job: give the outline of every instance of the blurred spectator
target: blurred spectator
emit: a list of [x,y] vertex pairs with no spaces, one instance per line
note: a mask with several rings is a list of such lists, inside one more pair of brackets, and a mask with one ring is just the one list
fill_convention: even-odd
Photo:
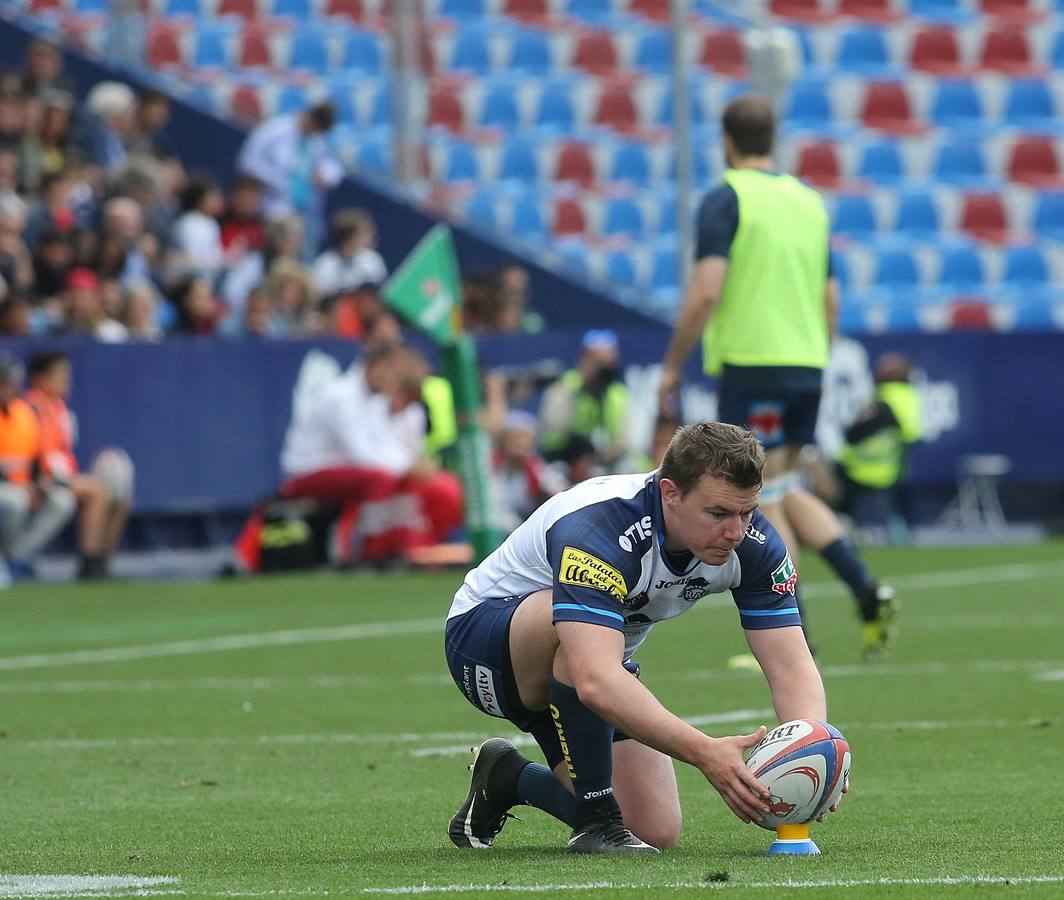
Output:
[[61,171],[68,160],[74,101],[72,95],[64,91],[49,90],[42,95],[42,117],[40,130],[38,134],[42,173],[55,173]]
[[41,300],[52,297],[58,297],[65,288],[67,278],[74,264],[74,247],[71,238],[58,231],[50,230],[44,232],[37,243],[36,250],[33,256],[34,278],[34,295]]
[[133,281],[151,279],[151,260],[145,246],[155,247],[155,242],[151,240],[146,241],[143,212],[139,203],[128,197],[112,197],[103,207],[99,254],[97,265],[102,274],[115,278],[123,284]]
[[107,316],[105,309],[101,283],[99,277],[90,269],[76,268],[69,273],[63,298],[63,316],[54,329],[55,334],[90,337],[109,343],[126,341],[129,333],[122,324]]
[[171,106],[170,98],[164,93],[154,90],[147,90],[138,98],[135,109],[133,129],[127,144],[129,154],[140,154],[160,159],[172,157],[176,155],[172,144],[163,133],[170,116]]
[[529,307],[529,293],[530,281],[528,271],[521,265],[511,264],[505,266],[499,271],[497,289],[498,293],[497,314],[494,330],[503,333],[522,333],[529,334],[541,332],[545,326],[543,318]]
[[212,179],[194,178],[187,183],[180,195],[181,214],[174,223],[170,238],[168,263],[167,268],[171,279],[192,274],[202,275],[214,281],[220,273],[225,262],[218,216],[222,213],[224,198]]
[[78,126],[75,143],[86,158],[105,172],[112,172],[121,168],[126,162],[128,157],[126,143],[133,135],[135,124],[134,116],[136,101],[133,91],[127,84],[111,81],[103,81],[94,86],[86,98],[86,106]]
[[159,320],[159,298],[154,285],[146,281],[134,281],[122,290],[122,305],[121,322],[127,328],[129,340],[151,342],[161,340],[164,335]]
[[65,403],[73,381],[69,357],[60,352],[43,352],[32,357],[27,365],[31,386],[23,396],[35,410],[41,429],[42,472],[57,484],[66,486],[74,496],[79,511],[78,536],[80,559],[78,578],[91,579],[107,576],[110,558],[120,542],[132,505],[134,474],[132,462],[124,451],[116,447],[104,448],[94,459],[89,473],[80,473],[73,450],[76,439],[75,419]]
[[37,191],[44,173],[44,151],[40,139],[44,110],[42,99],[24,94],[21,100],[23,109],[23,126],[19,150],[22,186],[28,191]]
[[380,296],[378,282],[365,282],[346,292],[332,298],[328,305],[331,323],[330,330],[337,336],[353,339],[366,339],[367,330],[371,329],[376,320],[387,308]]
[[23,91],[28,94],[41,96],[50,91],[62,91],[72,96],[74,92],[74,84],[63,72],[63,58],[58,48],[42,38],[35,38],[30,43],[27,50],[24,73],[21,85]]
[[24,107],[21,93],[0,92],[0,149],[13,153],[20,160],[24,126]]
[[572,434],[557,454],[556,460],[551,467],[571,486],[601,475],[606,474],[600,456],[591,440],[584,435]]
[[387,269],[382,257],[376,250],[376,227],[372,216],[363,209],[340,210],[332,217],[331,226],[335,246],[318,257],[314,264],[314,275],[321,296],[329,297],[350,292],[362,285],[369,283],[382,284],[387,276]]
[[221,333],[229,337],[281,338],[287,336],[288,330],[282,317],[276,312],[271,295],[264,285],[255,289],[249,294],[242,312],[232,312],[222,323]]
[[0,147],[0,195],[17,195],[21,188],[20,179],[20,166],[18,149]]
[[660,411],[655,420],[652,432],[650,445],[644,458],[636,460],[636,467],[638,471],[650,471],[660,466],[669,443],[682,423],[677,415],[670,411]]
[[904,518],[901,514],[898,493],[899,484],[906,474],[909,451],[923,437],[919,396],[911,383],[912,362],[901,353],[887,352],[876,361],[874,368],[876,387],[874,399],[845,432],[846,443],[839,461],[844,483],[844,505],[859,527],[881,530],[902,537],[905,530]]
[[223,248],[228,254],[239,255],[248,251],[262,251],[265,242],[264,225],[262,210],[263,185],[258,179],[246,175],[238,178],[231,193],[228,205],[221,219],[221,237]]
[[318,333],[323,330],[323,319],[321,315],[313,276],[307,267],[290,258],[281,257],[272,264],[265,284],[272,306],[288,334],[293,335]]
[[483,333],[495,331],[499,316],[499,298],[497,280],[488,272],[475,272],[463,278],[461,286],[462,292],[462,316],[464,329],[472,333]]
[[24,235],[27,244],[35,249],[42,235],[46,232],[57,233],[70,231],[75,226],[75,218],[70,196],[72,188],[71,182],[62,170],[43,176],[38,200],[30,207],[27,213]]
[[193,276],[184,279],[172,290],[170,298],[175,309],[175,320],[172,333],[179,335],[210,335],[215,333],[224,310],[215,295],[210,281],[200,276]]
[[607,466],[611,467],[620,462],[627,451],[627,425],[629,393],[620,377],[618,340],[614,332],[607,329],[587,331],[582,340],[582,349],[577,368],[567,371],[544,392],[539,415],[542,428],[541,445],[549,458],[557,458],[572,436],[577,435],[588,438]]
[[549,497],[569,486],[564,477],[556,470],[551,468],[536,451],[536,417],[530,413],[514,409],[507,414],[492,459],[492,473],[496,516],[495,525],[506,535],[514,530]]
[[[126,197],[136,202],[142,213],[144,237],[140,242],[148,257],[153,263],[158,253],[158,248],[167,241],[179,212],[177,195],[185,184],[184,170],[179,164],[172,165],[144,156],[134,158],[110,180],[112,197]],[[144,239],[150,236],[150,242]]]
[[34,278],[33,258],[22,239],[26,215],[25,204],[18,196],[11,194],[0,196],[0,273],[10,290],[21,292],[32,289]]
[[339,183],[343,175],[342,166],[333,156],[325,137],[335,123],[335,110],[329,102],[323,102],[310,107],[299,113],[276,116],[257,126],[247,138],[238,155],[237,168],[241,174],[254,176],[264,185],[263,206],[264,214],[269,218],[293,212],[304,215],[306,228],[302,258],[312,260],[320,242],[325,193]]
[[21,363],[6,354],[0,357],[0,534],[6,559],[0,554],[0,587],[10,586],[12,574],[31,574],[32,558],[54,538],[75,512],[76,498],[66,487],[55,482],[45,471],[42,425],[34,408],[25,400],[17,396],[22,386],[23,368]]
[[24,295],[14,294],[4,297],[0,302],[0,336],[24,337],[33,334],[33,320],[32,307],[28,299]]
[[300,254],[304,239],[304,227],[302,219],[297,215],[288,215],[267,221],[264,231],[264,245],[261,251],[247,253],[227,270],[221,285],[221,295],[231,310],[242,311],[250,291],[262,283],[274,263],[280,259],[289,259],[295,262],[300,262]]

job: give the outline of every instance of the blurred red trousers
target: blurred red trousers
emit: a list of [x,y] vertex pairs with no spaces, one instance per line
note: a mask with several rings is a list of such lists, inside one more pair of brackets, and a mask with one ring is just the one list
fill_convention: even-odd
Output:
[[[358,558],[374,561],[406,557],[412,548],[438,543],[462,523],[462,488],[459,479],[450,472],[439,471],[427,478],[400,477],[383,470],[361,467],[337,467],[322,470],[287,480],[279,490],[283,497],[341,503],[342,509],[337,525],[337,540],[340,562],[349,562],[355,555],[355,534],[361,534],[361,545]],[[263,524],[262,510],[255,509],[235,543],[235,551],[249,571],[259,571],[260,535]]]

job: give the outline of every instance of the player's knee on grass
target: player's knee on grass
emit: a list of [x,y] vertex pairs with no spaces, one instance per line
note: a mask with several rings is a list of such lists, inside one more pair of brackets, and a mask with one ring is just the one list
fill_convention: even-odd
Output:
[[638,837],[645,842],[659,849],[670,849],[678,844],[682,831],[682,814],[678,803],[670,805],[663,803],[662,808],[635,811],[630,813],[622,808],[627,827]]

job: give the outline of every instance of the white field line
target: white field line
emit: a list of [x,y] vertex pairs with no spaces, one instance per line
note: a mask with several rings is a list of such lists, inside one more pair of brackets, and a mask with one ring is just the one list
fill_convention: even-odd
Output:
[[0,874],[0,897],[47,897],[96,896],[111,897],[171,895],[184,892],[173,889],[159,890],[161,886],[180,884],[180,878],[171,876],[150,877],[85,875],[26,875]]
[[898,878],[819,880],[792,880],[745,882],[738,881],[716,882],[681,882],[641,883],[605,881],[576,883],[541,883],[522,885],[504,883],[488,884],[413,885],[398,887],[372,887],[361,889],[364,894],[391,895],[409,895],[443,893],[529,892],[546,893],[557,891],[606,890],[691,889],[708,890],[761,889],[784,888],[804,889],[910,885],[981,885],[1048,884],[1064,882],[1064,875],[998,876],[961,875],[923,878]]
[[[267,647],[352,640],[437,632],[443,629],[443,616],[438,618],[345,625],[196,639],[164,643],[8,657],[0,657],[0,671],[125,661]],[[922,590],[990,583],[1023,581],[1064,576],[1064,562],[977,567],[896,577],[890,581],[899,590]],[[806,585],[806,595],[810,598],[843,595],[847,592],[841,584],[820,582]],[[731,606],[731,600],[723,595],[702,600],[696,608],[710,609]]]
[[1064,669],[1059,669],[1039,673],[1035,676],[1036,680],[1051,682],[1064,681]]
[[[1040,672],[1060,665],[1060,660],[987,660],[966,662],[934,662],[865,664],[851,665],[830,665],[820,667],[821,675],[831,678],[858,677],[912,676],[948,674],[1006,673]],[[648,680],[709,680],[732,677],[750,677],[754,674],[747,670],[705,669],[701,668],[653,673]]]

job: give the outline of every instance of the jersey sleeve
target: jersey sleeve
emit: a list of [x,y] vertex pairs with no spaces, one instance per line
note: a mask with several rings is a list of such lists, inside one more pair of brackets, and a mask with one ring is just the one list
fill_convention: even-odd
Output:
[[734,189],[728,183],[724,183],[709,192],[703,200],[698,211],[695,225],[696,241],[696,262],[709,257],[718,257],[729,258],[730,248],[738,228],[739,218],[738,198]]
[[739,584],[731,589],[739,614],[743,629],[762,629],[801,625],[796,596],[798,573],[781,538],[765,517],[756,512],[744,539],[737,549],[741,571]]
[[618,529],[606,504],[595,504],[565,516],[552,526],[546,536],[547,556],[552,569],[553,587],[553,622],[571,621],[588,623],[622,630],[625,622],[623,602],[638,583],[640,574],[640,562],[634,553],[625,551],[618,542],[618,536],[623,534],[624,524]]

